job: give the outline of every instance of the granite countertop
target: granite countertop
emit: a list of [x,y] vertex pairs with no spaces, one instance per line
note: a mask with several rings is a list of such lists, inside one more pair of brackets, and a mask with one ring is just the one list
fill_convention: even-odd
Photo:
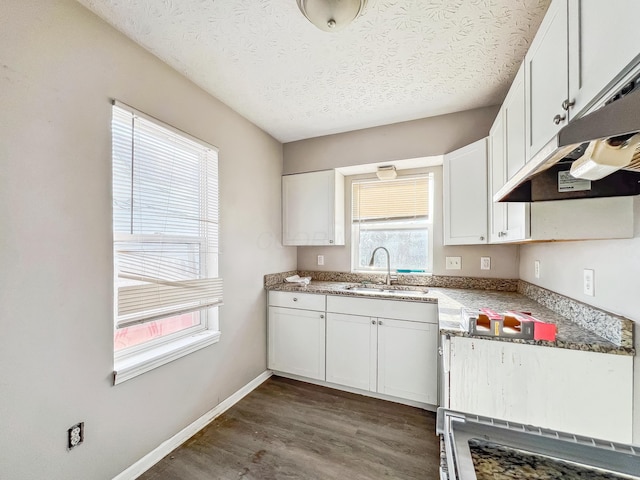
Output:
[[348,290],[349,287],[361,287],[362,284],[343,282],[317,281],[312,281],[309,285],[301,286],[294,283],[283,283],[267,286],[267,290],[276,291],[293,292],[350,296],[365,298],[373,298],[386,299],[432,303],[437,303],[437,298],[429,294],[430,289],[425,287],[394,285],[389,286],[385,285],[370,285],[371,287],[392,290],[397,293],[390,293],[382,291],[377,291],[365,292]]
[[[303,287],[296,284],[280,283],[267,286],[266,290],[318,294],[341,295],[365,298],[374,298],[433,303],[438,303],[440,329],[442,333],[457,336],[470,336],[461,325],[461,308],[476,310],[484,307],[499,311],[516,310],[529,312],[538,319],[558,325],[556,341],[531,340],[500,337],[473,337],[493,340],[577,350],[628,355],[634,355],[635,351],[632,347],[619,346],[590,331],[576,323],[543,306],[525,295],[514,292],[469,289],[435,288],[395,285],[389,286],[377,285],[382,288],[403,291],[407,294],[392,294],[381,292],[354,292],[345,288],[359,284],[342,282],[314,281]],[[416,293],[417,290],[428,293]]]

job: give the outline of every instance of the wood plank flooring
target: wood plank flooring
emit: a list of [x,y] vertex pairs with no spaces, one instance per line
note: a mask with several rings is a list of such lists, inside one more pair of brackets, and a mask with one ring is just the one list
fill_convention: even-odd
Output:
[[435,431],[435,414],[419,409],[279,377],[271,378],[140,477],[144,480],[304,479],[309,480],[342,479],[346,480],[407,479],[438,480],[439,444]]

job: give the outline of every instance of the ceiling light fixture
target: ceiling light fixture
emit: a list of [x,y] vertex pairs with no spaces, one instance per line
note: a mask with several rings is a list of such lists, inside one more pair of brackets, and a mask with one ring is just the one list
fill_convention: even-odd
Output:
[[322,30],[328,32],[335,32],[341,30],[358,17],[366,5],[367,0],[297,0],[298,7],[303,14],[313,25]]
[[391,180],[396,178],[397,174],[396,169],[394,165],[387,166],[381,166],[377,167],[377,171],[376,173],[377,177],[381,180]]

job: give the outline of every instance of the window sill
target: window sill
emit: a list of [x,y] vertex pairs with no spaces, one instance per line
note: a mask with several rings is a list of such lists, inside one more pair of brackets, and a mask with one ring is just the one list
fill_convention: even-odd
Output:
[[221,331],[211,331],[209,330],[162,345],[152,349],[119,359],[114,362],[114,385],[117,385],[144,373],[201,349],[218,342],[221,335]]

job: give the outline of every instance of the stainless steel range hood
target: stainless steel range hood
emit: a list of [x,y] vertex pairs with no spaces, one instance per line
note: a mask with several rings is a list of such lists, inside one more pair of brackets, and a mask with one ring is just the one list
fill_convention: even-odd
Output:
[[[501,188],[494,196],[493,200],[497,202],[528,202],[584,198],[640,195],[640,148],[637,148],[639,136],[633,136],[640,131],[640,75],[636,75],[634,79],[628,82],[620,89],[603,97],[608,99],[603,107],[581,118],[572,121],[559,131],[557,135]],[[610,149],[613,156],[622,148],[627,148],[628,164],[600,180],[576,180],[569,172],[573,163],[579,160],[583,164],[593,161],[588,157],[602,150]]]

